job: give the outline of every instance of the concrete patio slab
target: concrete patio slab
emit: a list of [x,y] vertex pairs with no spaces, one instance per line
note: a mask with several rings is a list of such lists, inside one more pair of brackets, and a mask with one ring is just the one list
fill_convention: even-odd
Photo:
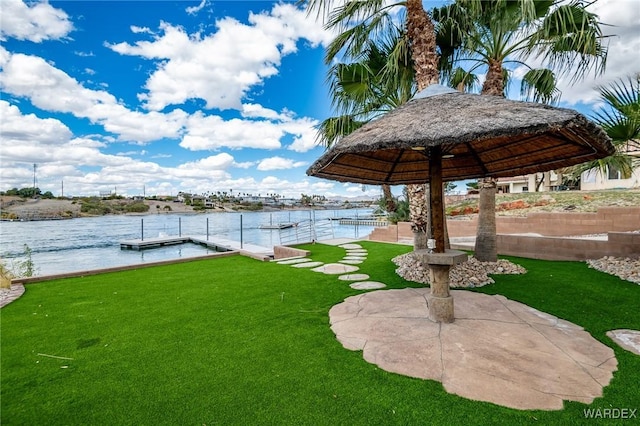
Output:
[[635,330],[623,329],[619,329],[617,330],[612,330],[607,332],[606,335],[624,349],[629,351],[637,355],[640,355],[640,331]]
[[458,290],[451,291],[455,301],[456,318],[453,323],[436,323],[429,320],[427,298],[430,288],[375,291],[348,298],[342,303],[333,307],[330,312],[331,327],[340,342],[350,350],[363,350],[363,358],[385,370],[413,377],[440,381],[448,392],[471,399],[489,402],[517,409],[559,410],[563,408],[563,400],[569,400],[589,403],[602,394],[602,388],[610,383],[618,364],[612,349],[596,340],[580,327],[501,296],[494,296]]

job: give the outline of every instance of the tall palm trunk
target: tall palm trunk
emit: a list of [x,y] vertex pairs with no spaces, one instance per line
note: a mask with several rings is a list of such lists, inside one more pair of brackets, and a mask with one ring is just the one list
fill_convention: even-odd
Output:
[[[485,177],[479,181],[479,206],[478,225],[474,250],[474,257],[481,261],[492,262],[497,262],[497,238],[495,209],[497,180],[491,177]],[[490,60],[488,73],[482,89],[482,95],[504,96],[504,83],[502,71],[502,61]]]
[[385,209],[387,213],[392,213],[396,212],[397,208],[397,206],[394,200],[391,190],[390,186],[386,184],[385,183],[382,187],[383,194],[385,205]]
[[[407,33],[411,43],[411,54],[414,66],[415,76],[418,90],[421,90],[432,84],[436,84],[439,80],[438,67],[438,56],[436,48],[435,32],[433,23],[423,7],[421,0],[406,0],[407,20]],[[430,235],[429,210],[429,190],[427,185],[423,184],[407,185],[407,193],[409,200],[410,215],[414,234],[414,250],[427,249],[427,239]]]
[[480,261],[487,262],[497,262],[497,242],[496,227],[495,206],[496,180],[490,177],[481,179],[479,183],[479,208],[478,225],[474,250],[475,252],[474,257]]

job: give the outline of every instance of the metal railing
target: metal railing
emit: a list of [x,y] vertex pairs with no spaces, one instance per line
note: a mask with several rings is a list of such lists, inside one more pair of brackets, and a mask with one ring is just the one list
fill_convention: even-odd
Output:
[[297,223],[295,227],[283,229],[280,230],[280,244],[285,245],[301,244],[330,239],[334,238],[334,233],[332,221],[328,219],[317,220],[309,219]]

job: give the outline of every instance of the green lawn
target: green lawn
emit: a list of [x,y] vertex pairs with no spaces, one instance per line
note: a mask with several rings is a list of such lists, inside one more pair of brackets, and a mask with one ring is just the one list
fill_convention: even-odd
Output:
[[[520,411],[449,395],[438,382],[418,380],[386,372],[364,361],[361,353],[343,349],[328,326],[328,309],[358,292],[336,277],[236,256],[27,285],[26,295],[1,310],[1,420],[3,424],[116,425],[363,425],[584,424],[584,408],[640,408],[640,357],[618,348],[604,333],[613,328],[640,329],[640,286],[588,268],[584,263],[512,259],[530,270],[523,276],[495,276],[496,283],[478,290],[486,293],[498,293],[583,326],[597,339],[614,348],[619,364],[612,383],[604,390],[604,396],[590,404],[566,403],[564,411]],[[410,250],[408,246],[363,242],[370,254],[360,269],[392,289],[416,285],[397,276],[390,258]],[[308,246],[315,261],[334,262],[345,256],[342,248],[318,244]]]

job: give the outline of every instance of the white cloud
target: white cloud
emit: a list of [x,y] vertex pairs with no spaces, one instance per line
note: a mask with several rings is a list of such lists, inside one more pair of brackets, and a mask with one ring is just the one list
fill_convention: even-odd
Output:
[[201,0],[200,4],[198,6],[188,7],[185,9],[186,13],[190,15],[194,15],[198,13],[201,10],[208,4],[207,0]]
[[27,4],[20,0],[2,0],[0,19],[0,40],[4,40],[8,37],[12,37],[20,40],[28,40],[37,43],[47,40],[65,38],[73,29],[73,25],[64,11],[53,7],[45,1]]
[[235,119],[225,121],[221,117],[213,115],[205,117],[200,111],[190,116],[187,122],[187,131],[179,145],[184,148],[195,151],[200,150],[213,150],[225,147],[236,149],[243,148],[276,149],[281,147],[280,140],[284,135],[284,131],[269,121],[254,121]]
[[42,119],[33,114],[23,115],[17,106],[10,104],[4,100],[0,100],[0,135],[2,135],[2,146],[7,148],[13,145],[19,145],[35,141],[39,144],[53,146],[62,144],[66,142],[71,138],[72,134],[69,128],[61,122],[55,119],[50,118]]
[[255,166],[256,163],[252,161],[247,161],[249,162],[243,162],[237,163],[239,162],[234,162],[233,165],[235,168],[248,169],[254,166]]
[[295,161],[291,159],[286,159],[278,156],[267,158],[262,160],[258,163],[257,170],[263,171],[278,170],[283,170],[295,168],[304,166],[308,163],[304,161]]
[[293,143],[286,147],[290,150],[297,152],[303,153],[315,148],[318,146],[317,139],[317,131],[316,127],[319,123],[316,119],[304,118],[297,120],[282,124],[288,133],[295,135]]
[[124,55],[133,55],[157,61],[157,70],[151,74],[145,85],[147,92],[138,95],[149,110],[161,110],[169,105],[183,103],[189,99],[204,99],[208,109],[241,109],[242,101],[251,89],[261,84],[266,79],[278,73],[278,67],[283,56],[295,52],[297,40],[306,39],[313,45],[325,44],[330,41],[329,33],[322,29],[321,24],[307,18],[306,12],[290,4],[278,4],[268,13],[250,14],[248,25],[228,17],[216,21],[216,33],[206,35],[199,33],[188,35],[183,28],[162,22],[159,27],[161,34],[148,41],[138,41],[133,44],[124,42],[106,45],[113,50]]
[[293,115],[290,111],[286,110],[281,113],[279,113],[271,109],[263,107],[262,105],[251,103],[246,103],[242,105],[241,115],[246,118],[264,118],[272,120],[287,121],[292,119]]
[[[83,138],[74,138],[70,130],[57,120],[49,118],[43,119],[33,114],[24,114],[15,106],[0,100],[0,114],[3,118],[0,122],[0,131],[2,135],[2,144],[0,144],[0,153],[3,165],[2,169],[3,185],[20,186],[24,181],[24,170],[30,168],[31,164],[37,163],[39,167],[39,176],[45,176],[62,171],[67,175],[76,176],[84,176],[80,168],[93,167],[98,167],[104,170],[109,167],[115,167],[132,162],[129,158],[103,154],[99,151],[105,144],[95,140]],[[121,175],[126,179],[128,175]]]
[[187,115],[184,111],[177,109],[167,114],[155,112],[144,113],[130,110],[119,103],[115,97],[106,91],[87,89],[75,79],[39,57],[20,54],[8,54],[4,57],[0,83],[2,90],[17,96],[29,98],[34,105],[46,111],[71,113],[77,117],[89,119],[91,122],[103,125],[105,129],[118,135],[120,140],[144,143],[163,138],[175,138],[180,137]]
[[153,34],[153,32],[147,27],[141,27],[133,25],[130,27],[131,32],[135,34],[139,34],[144,33],[149,34]]
[[202,171],[225,170],[234,164],[234,157],[226,153],[222,153],[217,155],[207,157],[193,162],[185,163],[179,166],[178,169],[183,170],[193,169]]
[[559,87],[562,92],[562,101],[571,105],[579,103],[591,104],[597,102],[599,98],[597,87],[621,78],[625,79],[640,72],[640,8],[637,0],[602,0],[593,3],[588,9],[599,16],[601,22],[608,25],[602,27],[605,35],[612,36],[603,42],[608,45],[608,56],[605,74],[596,78],[592,74],[588,76],[584,80],[571,85],[569,81],[571,76],[560,78]]

